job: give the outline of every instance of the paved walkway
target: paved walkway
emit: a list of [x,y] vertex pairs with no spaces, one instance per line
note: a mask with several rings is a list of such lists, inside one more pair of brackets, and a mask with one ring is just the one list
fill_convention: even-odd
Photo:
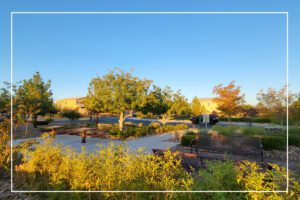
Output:
[[[117,140],[103,139],[97,138],[88,138],[86,139],[87,143],[82,144],[81,141],[81,137],[79,136],[63,135],[57,135],[55,139],[55,143],[60,144],[61,144],[66,147],[70,147],[78,152],[80,152],[82,147],[85,147],[88,151],[92,152],[101,148],[104,148],[110,145],[110,143],[113,143],[117,145],[126,143],[125,144],[134,149],[143,148],[146,153],[152,153],[152,149],[165,149],[173,147],[177,145],[179,143],[168,141],[173,138],[173,134],[167,133],[164,134],[157,135],[142,137],[140,138],[123,141]],[[17,140],[14,140],[14,145],[16,145],[23,141],[28,139],[21,139]],[[43,140],[40,138],[31,138],[34,139],[38,139],[36,140],[40,142]],[[98,146],[101,145],[101,147]]]

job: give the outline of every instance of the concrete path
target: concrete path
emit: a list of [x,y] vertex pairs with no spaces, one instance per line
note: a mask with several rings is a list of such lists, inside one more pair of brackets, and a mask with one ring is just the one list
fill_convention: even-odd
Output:
[[[144,148],[145,153],[152,153],[152,149],[165,149],[173,147],[179,144],[175,142],[171,142],[168,140],[174,138],[173,134],[167,133],[164,134],[157,135],[142,137],[140,138],[123,141],[117,140],[103,139],[97,138],[87,138],[87,143],[82,144],[81,141],[81,137],[79,136],[63,135],[57,135],[55,139],[55,143],[57,144],[61,144],[66,147],[70,147],[78,152],[80,152],[82,147],[85,147],[87,151],[94,152],[92,151],[98,150],[102,148],[104,148],[110,145],[110,143],[114,143],[116,145],[121,144],[125,144],[129,146],[131,148],[136,150],[139,148]],[[14,145],[16,145],[23,141],[29,139],[21,139],[17,140],[14,140]],[[35,139],[39,142],[43,142],[41,138],[28,138],[31,139]],[[101,147],[98,146],[100,145]]]

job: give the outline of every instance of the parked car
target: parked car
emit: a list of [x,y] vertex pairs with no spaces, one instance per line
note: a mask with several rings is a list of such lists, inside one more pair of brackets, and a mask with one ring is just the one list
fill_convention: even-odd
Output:
[[[193,124],[202,124],[203,122],[203,115],[199,115],[201,116],[195,116],[190,119],[191,120]],[[209,125],[214,125],[219,122],[218,117],[215,115],[209,115]]]

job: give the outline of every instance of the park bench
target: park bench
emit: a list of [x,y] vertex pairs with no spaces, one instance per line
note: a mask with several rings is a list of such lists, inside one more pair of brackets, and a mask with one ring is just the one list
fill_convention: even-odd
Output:
[[[198,149],[204,152],[218,153],[227,154],[239,155],[248,156],[248,155],[255,156],[255,158],[260,157],[261,162],[263,162],[263,147],[261,143],[261,139],[259,137],[241,136],[227,136],[216,134],[201,134],[198,139],[192,140],[191,145],[191,153],[193,153],[193,149],[195,149],[198,155]],[[206,158],[205,154],[199,154],[202,163],[203,158],[210,159],[209,157]]]

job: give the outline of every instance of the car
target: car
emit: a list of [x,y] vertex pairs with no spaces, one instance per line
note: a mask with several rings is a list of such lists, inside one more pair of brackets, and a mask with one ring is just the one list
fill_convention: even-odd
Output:
[[[193,124],[202,124],[203,122],[203,115],[199,115],[201,116],[195,116],[190,119],[191,120]],[[209,125],[214,125],[218,123],[219,121],[217,115],[211,115],[213,114],[209,115]]]

